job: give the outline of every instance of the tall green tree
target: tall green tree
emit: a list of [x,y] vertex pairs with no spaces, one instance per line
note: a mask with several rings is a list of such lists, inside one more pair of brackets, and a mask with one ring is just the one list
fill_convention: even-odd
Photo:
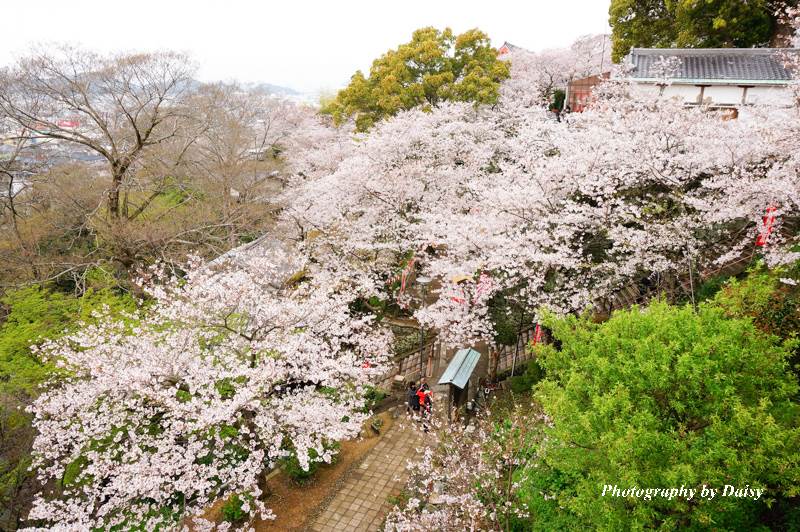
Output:
[[609,22],[612,28],[612,59],[617,63],[634,47],[740,47],[767,46],[781,27],[780,15],[786,7],[798,5],[796,0],[612,0],[609,11]]
[[750,0],[746,2],[739,0],[676,0],[674,10],[678,32],[676,44],[681,47],[705,47],[709,48],[767,46],[773,33],[773,20],[766,0]]
[[353,117],[358,131],[365,131],[378,121],[401,111],[420,106],[433,107],[444,101],[467,101],[479,103],[495,103],[499,96],[499,83],[509,76],[509,63],[499,59],[486,34],[475,28],[456,36],[450,28],[441,31],[430,26],[414,31],[411,41],[387,52],[373,62],[368,78],[359,70],[352,76],[350,84],[339,92],[335,100],[324,107],[323,112],[331,114],[338,124]]
[[609,10],[609,23],[612,29],[612,61],[619,62],[634,47],[668,47],[672,45],[677,37],[674,14],[673,10],[669,8],[665,0],[612,0]]
[[[795,342],[760,333],[750,319],[730,319],[721,308],[704,303],[696,313],[690,306],[674,307],[658,301],[647,308],[616,313],[602,325],[578,318],[545,319],[561,349],[550,346],[538,347],[539,360],[548,376],[535,387],[535,395],[553,423],[546,429],[547,443],[541,451],[542,463],[520,478],[520,497],[527,503],[537,529],[593,530],[686,529],[749,530],[764,529],[763,523],[788,523],[800,518],[795,499],[800,492],[800,406],[795,402],[799,386],[786,361]],[[722,496],[720,491],[712,501],[695,492],[694,497],[624,496],[603,495],[605,485],[627,488],[679,488],[701,490],[703,485],[721,490],[726,485],[766,489],[760,498]]]

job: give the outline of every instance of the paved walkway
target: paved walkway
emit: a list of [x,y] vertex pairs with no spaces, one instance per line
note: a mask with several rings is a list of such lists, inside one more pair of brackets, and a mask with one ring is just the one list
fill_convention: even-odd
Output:
[[379,530],[386,516],[394,504],[388,501],[391,496],[396,496],[403,490],[407,478],[406,467],[407,461],[415,459],[417,455],[416,449],[422,445],[422,433],[419,426],[401,414],[390,428],[357,468],[350,473],[341,489],[311,527],[313,532],[339,532],[344,530],[351,532],[374,532]]

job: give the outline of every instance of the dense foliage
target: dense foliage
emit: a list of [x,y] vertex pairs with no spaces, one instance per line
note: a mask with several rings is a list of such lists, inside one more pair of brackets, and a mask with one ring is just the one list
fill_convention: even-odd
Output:
[[[546,430],[547,442],[541,447],[542,467],[526,475],[521,497],[535,515],[558,515],[558,522],[572,529],[627,529],[633,527],[690,527],[751,528],[767,517],[771,502],[797,496],[800,477],[800,407],[796,402],[798,383],[786,364],[793,345],[759,333],[749,320],[727,318],[721,309],[704,303],[696,313],[691,307],[671,307],[660,301],[647,308],[616,313],[608,322],[599,325],[582,318],[545,319],[561,349],[545,346],[537,352],[548,377],[536,387],[536,396],[554,424]],[[646,488],[683,486],[699,490],[704,485],[721,490],[726,485],[767,489],[761,500],[720,496],[711,501],[700,497],[699,491],[691,501],[678,497],[672,499],[601,496],[603,485]],[[533,522],[542,530],[553,524],[546,519]]]
[[788,339],[797,337],[800,332],[800,290],[795,280],[800,276],[800,262],[791,267],[779,268],[769,270],[762,264],[753,269],[743,280],[730,279],[715,296],[715,301],[730,317],[751,317],[756,327],[766,333]]
[[752,1],[730,0],[612,0],[609,10],[609,23],[612,27],[613,59],[618,62],[634,47],[698,47],[702,48],[767,46],[778,29],[779,20],[784,8],[797,4],[796,0],[756,0]]
[[9,292],[1,301],[7,312],[0,328],[0,506],[4,509],[0,517],[0,528],[12,530],[27,512],[35,485],[34,476],[28,469],[31,464],[30,453],[34,435],[30,416],[23,410],[39,393],[39,387],[56,374],[56,367],[32,352],[31,347],[50,339],[54,339],[71,330],[80,322],[91,322],[93,313],[106,309],[114,314],[135,309],[133,298],[104,289],[97,290],[91,289],[79,297],[36,286]]
[[532,359],[527,364],[522,371],[521,374],[511,377],[510,384],[510,389],[516,393],[525,393],[530,392],[534,385],[540,381],[545,373],[536,359]]
[[456,36],[449,27],[442,31],[429,27],[415,30],[410,41],[374,60],[368,78],[359,71],[354,74],[350,83],[323,111],[333,115],[338,122],[354,117],[357,129],[364,132],[382,119],[421,105],[431,107],[445,101],[466,101],[480,103],[495,103],[499,95],[500,82],[509,76],[508,64],[497,59],[497,51],[491,47],[488,36],[476,28]]
[[[538,363],[528,378],[545,378],[533,387],[535,404],[521,403],[504,417],[479,420],[460,435],[444,429],[412,471],[415,476],[409,487],[413,498],[389,518],[389,530],[548,530],[715,529],[723,530],[790,529],[800,516],[797,500],[800,477],[800,410],[797,379],[788,369],[787,359],[795,343],[760,332],[749,318],[732,318],[715,303],[703,303],[696,312],[691,306],[670,306],[659,300],[648,307],[616,312],[610,320],[599,324],[585,318],[545,316],[544,322],[551,330],[555,343],[535,348]],[[602,491],[608,485],[626,489],[680,488],[696,490],[689,501],[688,496],[613,496]],[[721,494],[725,486],[766,490],[759,496],[734,497]],[[713,500],[701,495],[703,485],[718,490]]]

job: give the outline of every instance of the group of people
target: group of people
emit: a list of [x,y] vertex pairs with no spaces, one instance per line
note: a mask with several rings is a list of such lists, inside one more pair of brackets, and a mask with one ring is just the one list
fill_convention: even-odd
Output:
[[410,382],[407,391],[407,414],[411,415],[423,422],[423,428],[427,433],[427,421],[430,417],[432,410],[433,393],[423,376],[418,386],[415,382]]

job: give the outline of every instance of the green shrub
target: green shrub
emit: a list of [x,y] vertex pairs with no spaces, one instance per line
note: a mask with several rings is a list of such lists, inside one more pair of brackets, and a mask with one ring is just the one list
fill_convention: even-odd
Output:
[[697,288],[696,295],[696,300],[699,302],[708,300],[714,297],[725,285],[730,278],[730,276],[724,275],[720,275],[708,279]]
[[243,509],[243,505],[246,500],[251,506],[254,501],[252,496],[248,494],[241,495],[237,494],[233,494],[223,505],[221,511],[223,521],[235,524],[238,524],[244,521],[248,514]]
[[[321,460],[318,452],[314,449],[309,449],[309,465],[308,470],[303,469],[298,460],[295,451],[290,456],[283,460],[283,469],[290,478],[296,482],[300,483],[304,483],[311,479],[325,462]],[[330,464],[336,463],[340,446],[340,442],[323,442],[323,449],[334,452]]]
[[544,371],[536,360],[530,360],[527,365],[522,375],[515,376],[511,378],[510,383],[511,390],[515,393],[527,393],[532,391],[533,386],[539,382],[544,376]]
[[552,101],[549,108],[556,109],[560,111],[563,110],[565,101],[566,95],[565,91],[561,89],[557,89],[553,92]]
[[382,389],[372,386],[367,386],[366,391],[364,396],[365,400],[365,406],[361,409],[362,413],[368,413],[370,412],[387,397],[387,393]]
[[418,330],[413,330],[406,328],[392,327],[393,337],[392,353],[399,355],[411,352],[419,349],[420,345],[420,334]]
[[781,278],[800,278],[800,265],[789,269],[768,270],[762,266],[755,267],[743,280],[731,279],[714,298],[715,304],[722,308],[728,316],[736,318],[750,317],[758,329],[783,338],[795,338],[800,332],[800,286],[787,284],[780,281]]
[[[800,492],[800,407],[795,401],[799,385],[786,366],[792,344],[758,332],[751,320],[728,318],[724,310],[706,302],[695,312],[690,306],[674,307],[659,301],[646,308],[615,313],[606,323],[596,324],[585,318],[547,316],[543,321],[561,345],[560,351],[552,345],[537,346],[539,361],[547,375],[535,388],[535,397],[553,423],[546,429],[547,443],[540,451],[541,462],[517,475],[518,496],[533,516],[527,527],[536,530],[622,530],[641,529],[746,530],[761,529],[767,520],[777,529],[785,529],[788,523],[769,509],[774,502],[790,506]],[[686,499],[602,497],[604,484],[627,488],[700,487],[704,485],[719,488],[728,485],[757,487],[769,490],[758,500],[728,497]]]

